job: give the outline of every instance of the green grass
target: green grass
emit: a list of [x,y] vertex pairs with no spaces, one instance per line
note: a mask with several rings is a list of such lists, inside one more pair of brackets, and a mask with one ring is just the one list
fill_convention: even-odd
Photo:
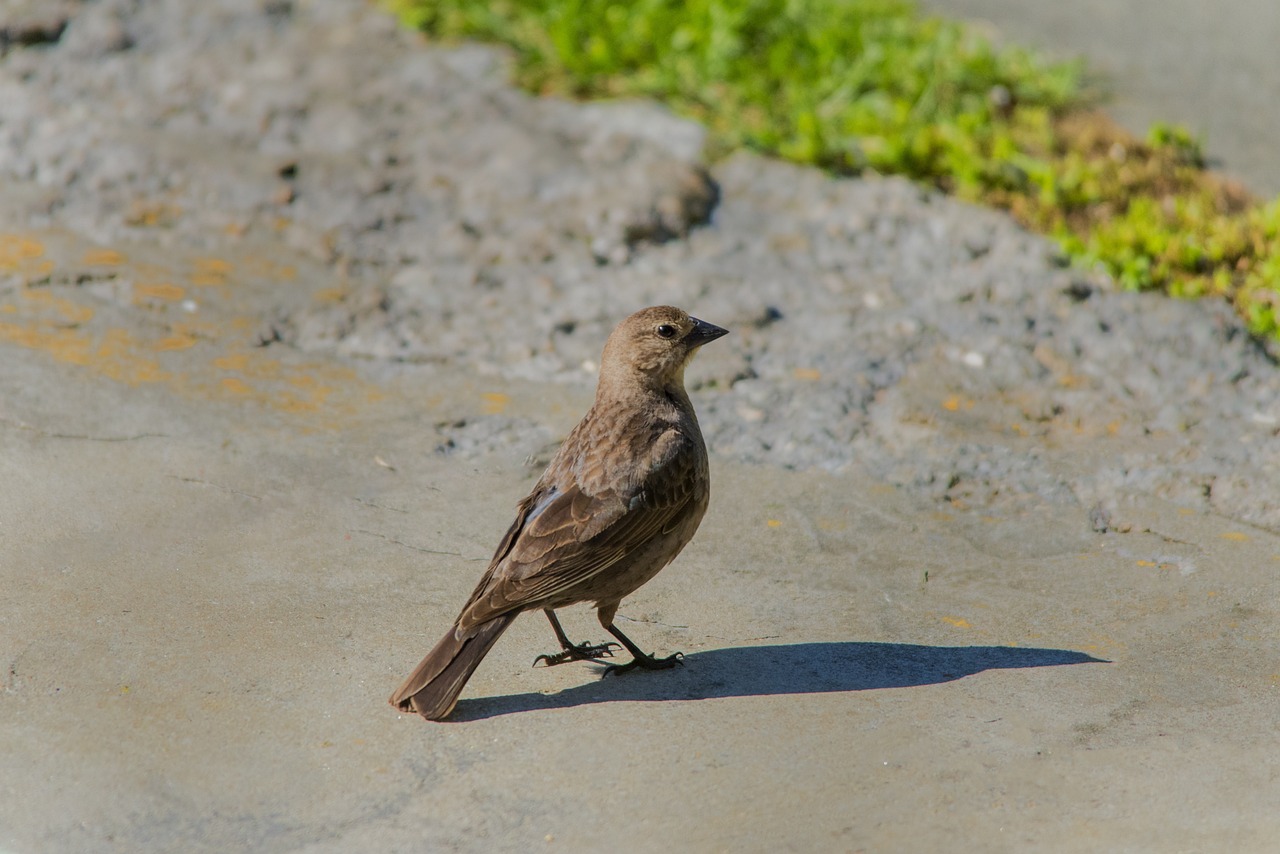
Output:
[[705,124],[711,131],[712,157],[743,147],[848,175],[867,169],[910,176],[962,197],[1006,208],[1023,223],[1055,237],[1075,263],[1106,268],[1125,288],[1161,289],[1178,296],[1220,295],[1232,300],[1255,334],[1280,339],[1280,202],[1264,206],[1204,170],[1199,143],[1179,128],[1156,126],[1145,141],[1135,140],[1089,109],[1078,64],[1050,63],[1024,49],[996,47],[961,25],[922,17],[903,0],[524,0],[385,0],[405,23],[440,39],[477,39],[505,43],[515,49],[518,82],[532,91],[584,98],[650,96]]

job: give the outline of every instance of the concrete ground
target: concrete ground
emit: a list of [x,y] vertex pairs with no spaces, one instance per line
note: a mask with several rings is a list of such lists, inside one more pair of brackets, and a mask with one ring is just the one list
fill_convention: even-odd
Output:
[[[844,322],[725,323],[758,377],[726,388],[707,383],[723,366],[710,351],[690,368],[695,404],[725,439],[712,443],[713,502],[699,535],[674,565],[622,605],[620,624],[648,650],[686,653],[683,668],[600,679],[596,666],[529,667],[555,640],[539,615],[519,619],[477,672],[450,722],[434,724],[396,713],[385,699],[455,615],[538,471],[536,461],[590,404],[590,378],[546,380],[457,358],[401,362],[267,340],[273,306],[331,306],[358,285],[352,268],[290,243],[286,229],[162,229],[149,220],[125,234],[66,202],[44,204],[47,184],[11,176],[0,214],[0,846],[5,852],[402,851],[1275,851],[1280,831],[1280,555],[1273,494],[1280,403],[1273,366],[1240,336],[1227,311],[1119,294],[1090,295],[1079,281],[1044,297],[1028,340],[969,343],[964,311],[992,330],[1002,290],[1056,283],[1050,261],[1017,255],[999,234],[971,254],[992,264],[991,282],[931,305],[908,300],[894,329],[853,341],[858,350],[909,343],[910,357],[868,396],[856,459],[824,468],[751,461],[739,439],[772,420],[735,390],[773,382],[767,356],[810,338],[833,350],[848,336]],[[850,288],[863,312],[896,299],[925,238],[870,224],[890,266],[871,279],[795,273],[785,314],[805,319],[803,300]],[[737,245],[750,160],[722,170],[722,213],[684,245],[635,249],[636,277],[715,241]],[[776,210],[775,256],[793,260],[830,251],[787,217],[851,203],[825,184],[814,197]],[[777,383],[795,392],[796,418],[820,407],[818,370],[784,360]],[[893,213],[900,225],[938,212],[982,225],[987,215],[917,193]],[[689,309],[734,304],[723,283],[681,297]],[[603,640],[589,610],[564,614],[575,639]],[[428,344],[436,327],[452,333],[444,311],[410,317]],[[954,342],[915,337],[907,321],[932,329],[950,314]],[[1162,326],[1173,343],[1145,354],[1142,320]],[[1052,324],[1058,314],[1092,331],[1083,346]],[[1218,341],[1213,369],[1176,373]],[[494,428],[470,450],[465,424]],[[19,92],[21,73],[6,65],[1,83]],[[1123,360],[1097,357],[1119,343],[1134,349]],[[300,49],[329,43],[292,29]],[[1179,465],[1208,480],[1178,485]],[[634,291],[607,304],[616,319]]]

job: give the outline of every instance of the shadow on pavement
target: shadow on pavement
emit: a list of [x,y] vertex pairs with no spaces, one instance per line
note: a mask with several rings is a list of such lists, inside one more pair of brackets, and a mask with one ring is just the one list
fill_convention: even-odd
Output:
[[994,646],[948,647],[876,642],[836,642],[726,648],[693,653],[684,658],[684,667],[658,672],[632,672],[582,685],[551,695],[532,693],[460,701],[452,721],[476,720],[532,710],[565,708],[600,702],[623,701],[673,701],[768,695],[842,692],[939,684],[992,669],[1011,669],[1108,662],[1073,650]]

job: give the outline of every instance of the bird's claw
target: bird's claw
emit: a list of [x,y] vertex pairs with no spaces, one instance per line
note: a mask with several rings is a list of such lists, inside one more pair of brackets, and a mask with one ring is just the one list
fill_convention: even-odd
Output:
[[576,660],[593,661],[606,657],[614,657],[613,648],[620,648],[619,644],[612,642],[593,645],[584,643],[579,645],[567,647],[560,652],[553,654],[543,654],[536,657],[532,665],[534,667],[538,666],[540,662],[549,667]]
[[613,675],[624,673],[637,668],[648,670],[656,670],[669,669],[683,664],[683,652],[677,652],[672,655],[664,658],[655,658],[651,656],[638,656],[628,663],[622,664],[609,664],[601,674],[601,678]]

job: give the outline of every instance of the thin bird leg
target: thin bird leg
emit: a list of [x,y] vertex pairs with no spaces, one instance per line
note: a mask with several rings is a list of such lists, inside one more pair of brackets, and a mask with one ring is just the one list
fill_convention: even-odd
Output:
[[596,646],[586,643],[576,645],[570,642],[552,609],[544,609],[563,651],[555,654],[544,654],[537,657],[532,665],[536,667],[540,661],[549,667],[575,660],[597,660],[604,657],[613,657],[613,649],[619,645],[610,641]]
[[611,674],[627,672],[638,667],[647,670],[655,670],[668,669],[682,663],[683,655],[680,651],[666,658],[656,658],[645,653],[619,630],[611,620],[604,624],[604,628],[616,637],[633,656],[633,660],[628,663],[618,665],[614,664],[608,665],[601,678]]

